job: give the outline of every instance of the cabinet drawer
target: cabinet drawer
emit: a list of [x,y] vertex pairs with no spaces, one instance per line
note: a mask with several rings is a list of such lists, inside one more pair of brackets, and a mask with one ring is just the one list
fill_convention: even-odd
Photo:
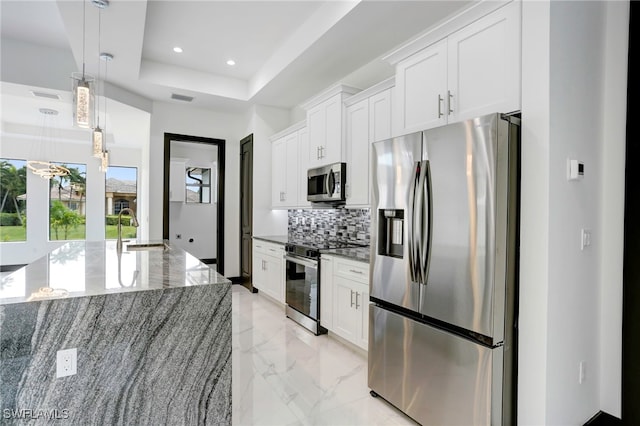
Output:
[[336,258],[334,262],[334,275],[346,278],[363,283],[368,284],[369,280],[369,264],[363,262],[351,261],[346,259]]
[[283,255],[284,251],[284,246],[280,244],[272,243],[260,240],[254,240],[253,244],[253,248],[255,252],[257,252],[272,256],[278,257]]

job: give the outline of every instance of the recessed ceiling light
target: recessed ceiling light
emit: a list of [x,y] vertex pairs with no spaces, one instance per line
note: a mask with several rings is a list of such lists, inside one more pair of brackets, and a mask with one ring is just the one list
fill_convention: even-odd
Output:
[[236,64],[236,62],[232,59],[230,59],[226,61],[226,64],[232,66]]
[[177,46],[173,48],[173,51],[177,53],[182,53],[183,51],[184,50],[180,47]]

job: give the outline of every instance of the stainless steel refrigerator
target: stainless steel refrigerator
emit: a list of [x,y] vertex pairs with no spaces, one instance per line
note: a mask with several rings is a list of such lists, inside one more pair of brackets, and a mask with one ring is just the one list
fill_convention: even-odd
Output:
[[372,144],[372,220],[368,384],[374,396],[381,396],[423,425],[497,425],[514,423],[514,373],[516,328],[519,155],[520,119],[496,113]]

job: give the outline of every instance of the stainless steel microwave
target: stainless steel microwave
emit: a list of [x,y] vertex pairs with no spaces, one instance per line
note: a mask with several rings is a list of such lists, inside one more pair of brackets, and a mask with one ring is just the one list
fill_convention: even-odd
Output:
[[339,203],[345,201],[346,165],[346,163],[335,163],[332,164],[308,170],[307,200],[311,202],[324,202]]

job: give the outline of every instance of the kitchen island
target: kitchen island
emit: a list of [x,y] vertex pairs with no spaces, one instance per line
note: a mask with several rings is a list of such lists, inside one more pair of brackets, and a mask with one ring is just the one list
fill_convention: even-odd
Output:
[[[183,424],[196,425],[231,424],[231,282],[181,249],[163,242],[116,249],[115,241],[101,242],[69,242],[45,256],[3,278],[0,287],[0,415],[9,424],[45,424],[52,418],[63,424]],[[64,349],[77,349],[76,374],[57,378],[57,352]]]

